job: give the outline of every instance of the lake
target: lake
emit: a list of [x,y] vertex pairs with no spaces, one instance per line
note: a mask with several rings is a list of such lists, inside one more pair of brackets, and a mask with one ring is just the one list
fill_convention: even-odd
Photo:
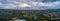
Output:
[[23,19],[16,19],[18,20],[14,20],[17,21],[27,21]]

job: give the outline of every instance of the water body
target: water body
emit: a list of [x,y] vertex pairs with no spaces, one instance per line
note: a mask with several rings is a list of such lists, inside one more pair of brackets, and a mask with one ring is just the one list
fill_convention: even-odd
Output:
[[16,19],[18,20],[14,20],[17,21],[27,21],[23,19]]

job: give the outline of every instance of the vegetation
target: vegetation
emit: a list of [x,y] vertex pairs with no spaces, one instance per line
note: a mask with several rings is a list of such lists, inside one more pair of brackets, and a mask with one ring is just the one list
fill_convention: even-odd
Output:
[[[56,21],[56,17],[58,16],[56,14],[58,14],[59,13],[59,11],[53,11],[53,10],[0,10],[0,17],[4,17],[4,18],[2,18],[3,19],[5,18],[6,21],[6,19],[9,20],[9,18],[12,18],[13,15],[14,17],[22,18],[22,17],[26,17],[27,19],[29,19],[28,17],[31,17],[30,20],[34,21],[35,20],[35,21]],[[0,19],[1,19],[1,18]]]

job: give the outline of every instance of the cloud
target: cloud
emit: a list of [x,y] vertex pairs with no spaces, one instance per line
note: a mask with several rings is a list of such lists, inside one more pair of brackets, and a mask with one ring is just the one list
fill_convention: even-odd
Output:
[[2,5],[2,2],[0,2],[0,5]]
[[39,2],[33,2],[34,5],[37,5],[38,3],[38,6],[55,6],[60,4],[60,1],[55,1],[57,2],[51,2],[47,3]]
[[24,7],[22,8],[28,7],[32,7],[26,3],[20,3],[19,2],[18,7]]
[[16,5],[12,4],[8,4],[3,8],[12,9],[16,8]]
[[[50,0],[43,1],[45,0],[6,0],[9,2],[6,2],[5,6],[2,6],[2,8],[7,9],[18,9],[29,10],[29,9],[32,10],[40,10],[45,9],[49,9],[52,8],[50,9],[54,8],[53,9],[59,6],[60,8],[59,4],[60,6],[60,1],[54,0],[55,1],[52,0],[48,1]],[[53,2],[52,3],[52,1],[53,1]]]
[[8,4],[3,8],[10,9],[18,9],[22,8],[23,9],[27,7],[31,7],[31,6],[25,3],[18,2],[14,2],[10,4]]

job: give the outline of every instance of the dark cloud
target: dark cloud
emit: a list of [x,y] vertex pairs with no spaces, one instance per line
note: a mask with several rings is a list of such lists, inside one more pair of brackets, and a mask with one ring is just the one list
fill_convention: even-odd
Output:
[[34,1],[43,2],[51,2],[60,1],[60,0],[36,0]]
[[56,0],[44,0],[41,2],[54,2],[58,0]]

